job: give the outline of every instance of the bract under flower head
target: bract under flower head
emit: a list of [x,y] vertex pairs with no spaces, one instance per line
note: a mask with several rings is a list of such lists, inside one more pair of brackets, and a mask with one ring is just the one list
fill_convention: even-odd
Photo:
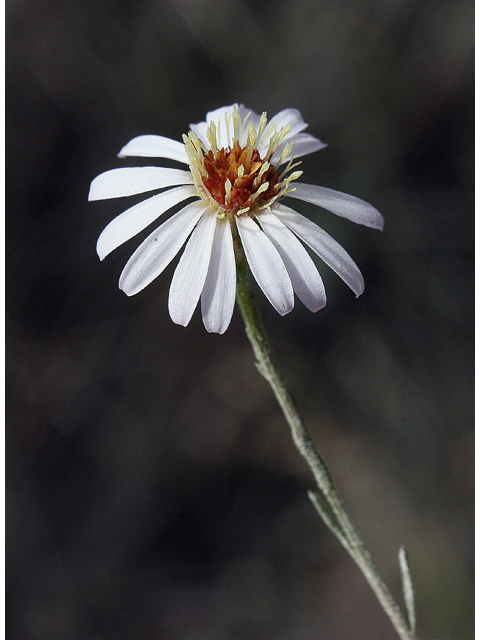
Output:
[[378,229],[383,228],[383,218],[375,208],[358,198],[322,187],[300,183],[297,158],[323,148],[324,144],[303,130],[308,126],[296,109],[285,109],[268,121],[266,113],[259,115],[241,105],[235,104],[208,113],[206,121],[191,125],[182,143],[160,136],[147,135],[134,138],[120,152],[119,156],[165,157],[188,166],[189,170],[154,167],[121,168],[104,172],[91,183],[89,200],[120,197],[162,189],[160,193],[129,208],[108,224],[98,239],[97,250],[101,259],[145,228],[171,208],[183,201],[194,199],[164,222],[147,237],[130,258],[120,277],[120,287],[128,296],[138,293],[162,272],[187,242],[170,286],[169,309],[173,321],[183,325],[188,324],[200,298],[204,324],[208,331],[223,333],[230,323],[235,302],[236,274],[232,229],[238,233],[251,271],[260,287],[276,310],[283,315],[293,309],[294,293],[313,312],[326,305],[325,289],[319,273],[303,243],[323,259],[358,296],[364,289],[363,277],[353,260],[335,240],[313,222],[283,204],[283,198],[291,197],[315,204],[352,221]]

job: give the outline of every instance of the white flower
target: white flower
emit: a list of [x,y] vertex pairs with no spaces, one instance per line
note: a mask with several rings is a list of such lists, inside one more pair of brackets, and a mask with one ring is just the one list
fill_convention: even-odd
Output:
[[307,126],[298,110],[286,108],[267,122],[266,112],[261,115],[236,104],[207,113],[206,121],[191,125],[188,136],[183,136],[183,144],[161,136],[147,135],[134,138],[120,152],[119,157],[135,156],[168,158],[187,165],[187,169],[154,167],[118,168],[100,174],[91,184],[89,201],[127,196],[161,189],[165,190],[125,210],[107,226],[98,239],[97,250],[100,259],[144,229],[171,208],[183,201],[192,201],[164,222],[147,237],[130,258],[121,274],[119,286],[129,296],[138,293],[162,272],[189,239],[173,276],[169,296],[169,310],[173,322],[187,326],[200,299],[203,321],[208,332],[223,333],[229,325],[234,308],[236,289],[236,268],[233,236],[240,238],[252,274],[274,308],[282,315],[292,311],[295,294],[314,313],[326,305],[326,297],[322,280],[302,241],[329,265],[358,296],[364,291],[363,277],[353,260],[335,240],[313,222],[284,204],[283,197],[295,198],[317,205],[351,221],[382,230],[383,218],[375,208],[360,199],[326,188],[296,182],[302,172],[294,169],[299,165],[294,159],[321,149],[326,145],[304,131]]

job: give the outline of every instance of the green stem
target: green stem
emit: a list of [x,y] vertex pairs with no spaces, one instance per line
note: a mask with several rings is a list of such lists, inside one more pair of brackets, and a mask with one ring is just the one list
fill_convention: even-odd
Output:
[[292,396],[288,390],[270,347],[264,328],[260,312],[251,289],[247,261],[237,232],[232,223],[237,269],[237,301],[245,323],[247,335],[253,348],[259,370],[269,383],[290,427],[294,442],[313,473],[321,495],[310,492],[309,496],[317,510],[329,528],[337,537],[359,567],[368,582],[399,636],[403,640],[416,640],[414,635],[375,566],[369,553],[358,534],[345,509],[326,464],[317,451]]

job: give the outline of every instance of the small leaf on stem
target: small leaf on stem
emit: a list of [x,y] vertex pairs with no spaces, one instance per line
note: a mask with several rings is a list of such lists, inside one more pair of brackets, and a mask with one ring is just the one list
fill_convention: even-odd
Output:
[[399,561],[402,584],[403,594],[407,617],[407,620],[412,634],[415,634],[416,622],[415,606],[413,582],[410,567],[406,550],[404,546],[401,546],[399,552]]

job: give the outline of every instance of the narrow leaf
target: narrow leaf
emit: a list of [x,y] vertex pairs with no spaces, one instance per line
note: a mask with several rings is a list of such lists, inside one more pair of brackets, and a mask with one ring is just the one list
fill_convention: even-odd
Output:
[[308,491],[308,496],[319,514],[326,525],[339,540],[346,549],[349,550],[349,545],[345,535],[335,515],[328,504],[325,498],[321,495],[312,491]]
[[401,546],[399,552],[399,564],[402,583],[403,595],[407,616],[407,620],[412,634],[415,634],[416,622],[415,606],[413,582],[410,567],[406,550],[404,546]]

